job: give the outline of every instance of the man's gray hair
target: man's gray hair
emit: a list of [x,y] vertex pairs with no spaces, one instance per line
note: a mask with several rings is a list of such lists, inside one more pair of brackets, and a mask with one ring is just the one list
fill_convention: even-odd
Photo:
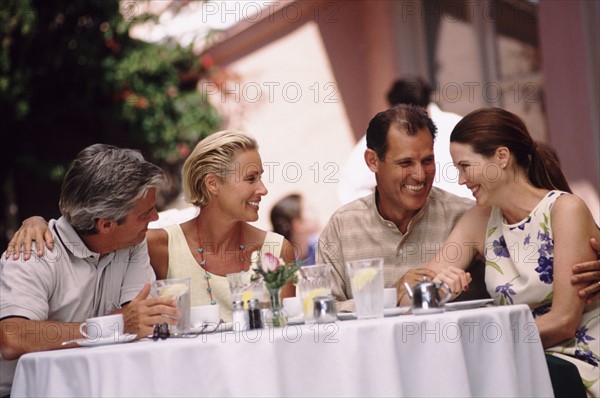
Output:
[[61,190],[59,205],[62,214],[79,234],[92,234],[96,232],[95,223],[99,218],[115,221],[120,224],[135,206],[136,201],[145,195],[149,188],[159,186],[165,182],[166,178],[163,170],[157,166],[145,160],[139,151],[124,149],[104,144],[94,144],[82,150],[77,156],[71,165],[64,178]]

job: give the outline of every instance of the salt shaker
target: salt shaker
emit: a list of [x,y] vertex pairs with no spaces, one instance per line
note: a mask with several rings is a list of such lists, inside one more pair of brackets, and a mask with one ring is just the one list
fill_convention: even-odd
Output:
[[261,313],[259,305],[258,299],[252,299],[248,301],[248,321],[249,329],[262,329],[263,325]]
[[244,309],[244,305],[242,300],[233,300],[233,306],[232,319],[234,330],[241,331],[248,327],[248,313]]

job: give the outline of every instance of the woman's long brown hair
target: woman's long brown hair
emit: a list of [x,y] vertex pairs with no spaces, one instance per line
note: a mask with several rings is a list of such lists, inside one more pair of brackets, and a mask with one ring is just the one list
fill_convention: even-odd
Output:
[[546,147],[538,144],[533,140],[524,123],[519,117],[505,110],[498,108],[481,108],[468,114],[456,125],[451,134],[449,141],[472,145],[474,152],[486,157],[491,157],[499,147],[507,147],[515,158],[518,165],[527,170],[529,180],[534,186],[551,190],[559,190],[571,193],[569,185],[561,169],[557,157]]

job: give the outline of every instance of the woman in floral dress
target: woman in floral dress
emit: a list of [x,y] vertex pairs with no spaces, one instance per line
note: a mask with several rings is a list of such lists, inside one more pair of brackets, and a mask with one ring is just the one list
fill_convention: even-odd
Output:
[[457,247],[461,248],[459,256],[437,256],[438,261],[428,265],[439,272],[436,279],[448,283],[454,292],[467,288],[470,278],[464,271],[474,255],[485,255],[486,263],[485,281],[489,293],[498,305],[525,304],[531,306],[545,351],[576,365],[588,396],[600,396],[600,308],[598,301],[588,306],[577,294],[578,286],[571,284],[572,264],[595,259],[597,254],[591,248],[589,242],[590,237],[600,240],[600,233],[587,207],[581,199],[571,194],[570,189],[556,159],[551,153],[534,142],[520,118],[502,109],[486,108],[472,112],[460,121],[451,134],[451,154],[460,174],[459,184],[465,184],[473,193],[477,205],[465,214],[448,238],[441,253],[454,253]]

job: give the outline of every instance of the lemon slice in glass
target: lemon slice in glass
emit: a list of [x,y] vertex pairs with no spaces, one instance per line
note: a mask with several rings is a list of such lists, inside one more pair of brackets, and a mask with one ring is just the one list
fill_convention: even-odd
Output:
[[244,307],[244,309],[248,310],[248,301],[252,299],[254,294],[252,290],[247,290],[242,293],[242,299]]
[[368,267],[370,268],[365,268],[358,270],[352,278],[351,284],[352,288],[358,291],[362,290],[364,287],[366,285],[374,279],[378,272],[377,268]]
[[166,285],[160,290],[159,295],[160,297],[175,298],[175,299],[183,295],[187,292],[188,288],[186,285],[181,283],[181,284]]

